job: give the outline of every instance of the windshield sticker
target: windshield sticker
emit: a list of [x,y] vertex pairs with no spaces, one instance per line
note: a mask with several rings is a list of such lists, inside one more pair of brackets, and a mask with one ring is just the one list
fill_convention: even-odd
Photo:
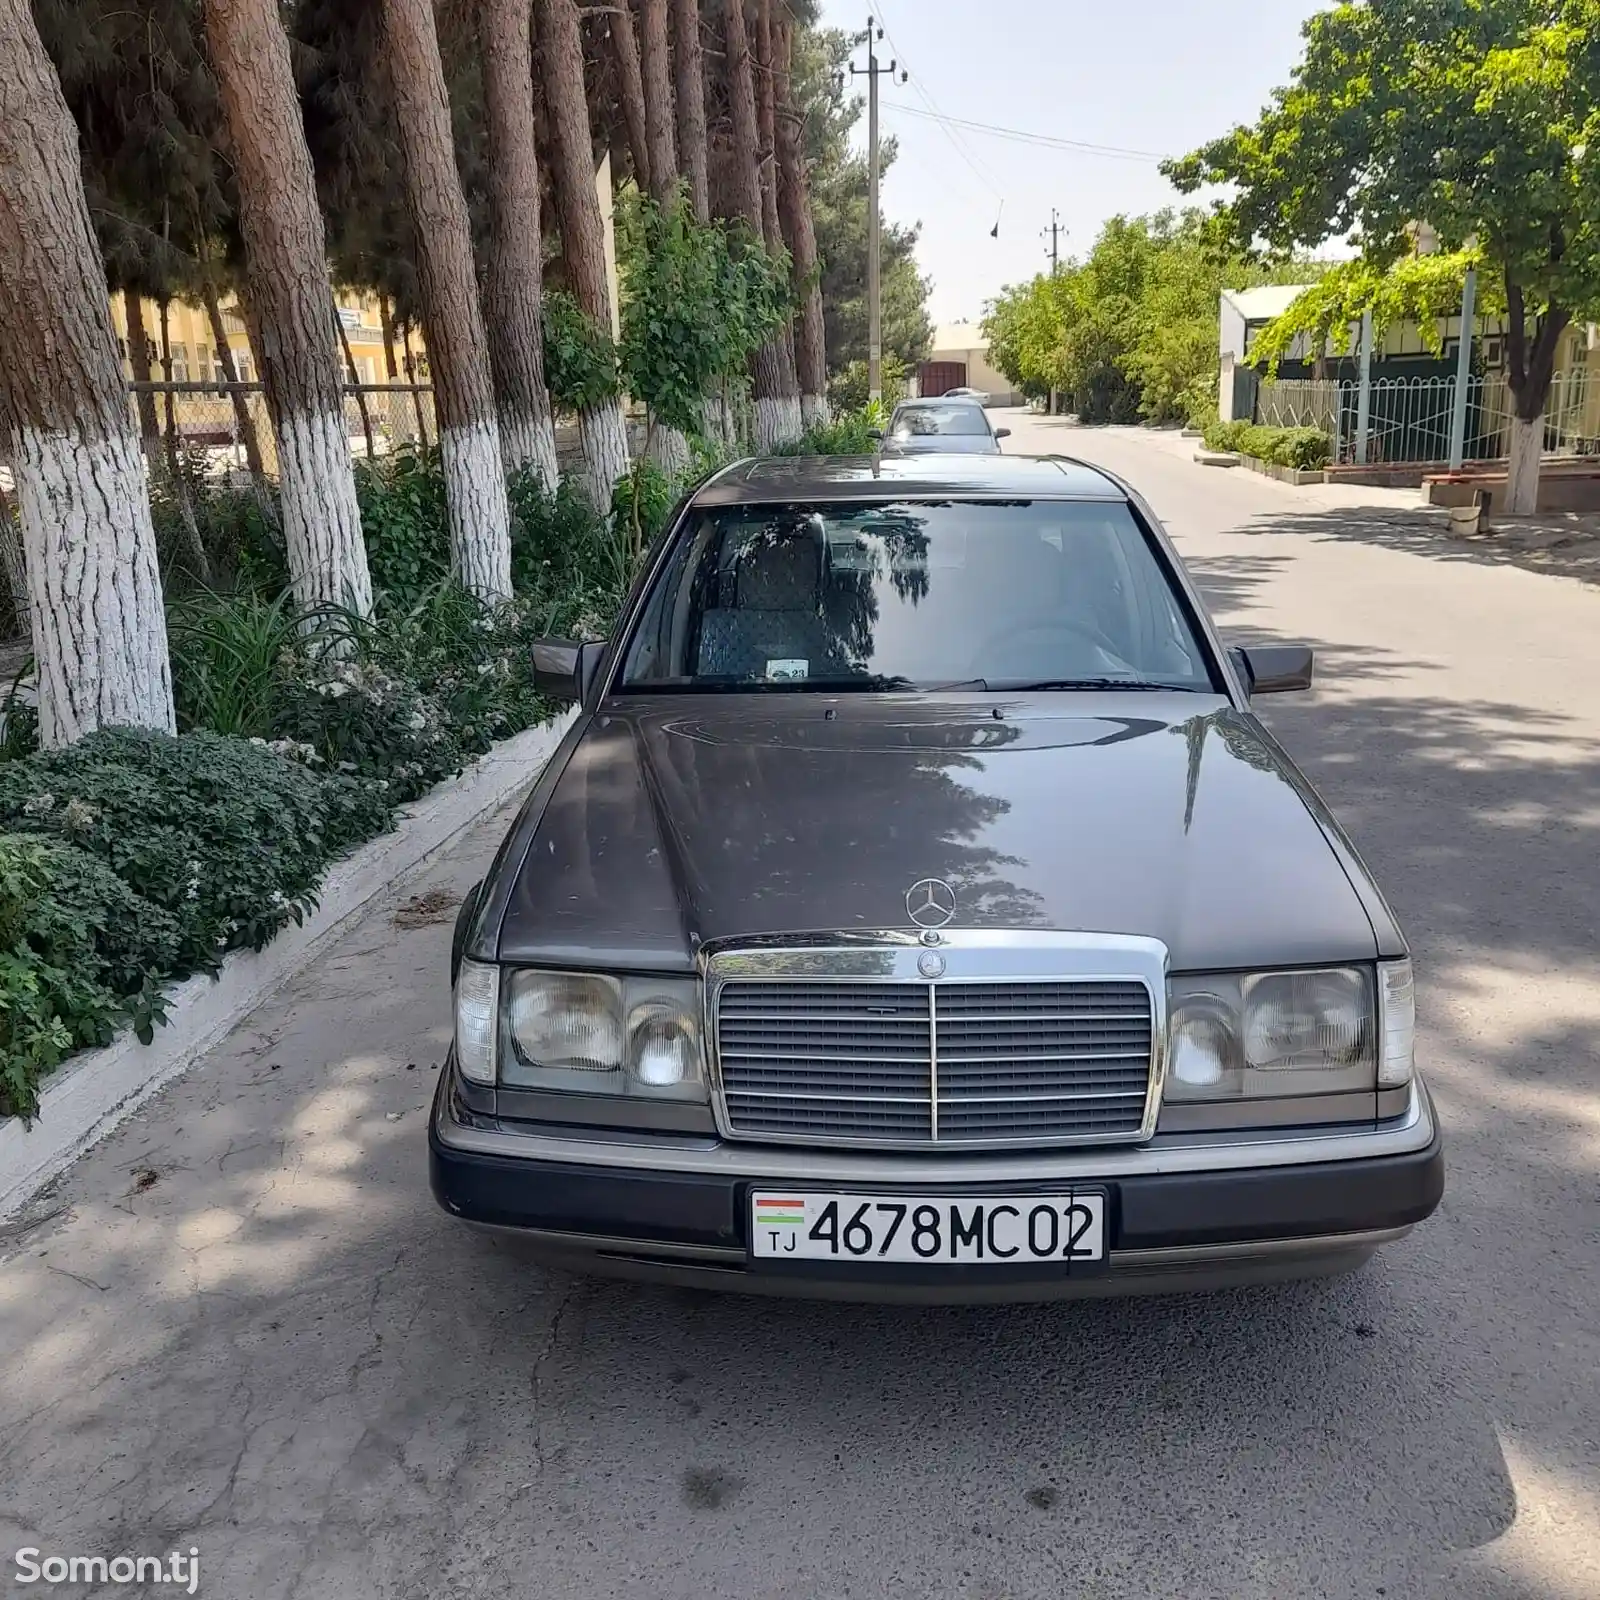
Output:
[[807,679],[809,672],[809,660],[804,658],[786,658],[782,659],[769,659],[766,664],[766,678],[770,681],[794,681]]

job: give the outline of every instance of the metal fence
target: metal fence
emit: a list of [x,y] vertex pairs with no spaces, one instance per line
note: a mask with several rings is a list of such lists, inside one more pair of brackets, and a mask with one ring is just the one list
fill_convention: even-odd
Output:
[[[128,385],[128,402],[135,427],[170,440],[190,464],[199,463],[208,474],[224,477],[247,472],[249,449],[258,450],[263,471],[273,479],[278,473],[275,439],[260,383],[151,382]],[[436,443],[438,437],[432,386],[398,383],[344,386],[344,426],[354,457],[385,457],[403,445]]]
[[[1457,382],[1455,377],[1378,379],[1370,385],[1367,462],[1371,463],[1445,463],[1449,458]],[[1288,380],[1263,383],[1257,394],[1254,420],[1264,425],[1315,427],[1328,434],[1335,444],[1335,459],[1346,464],[1356,460],[1360,402],[1360,384],[1351,381]],[[1579,367],[1554,378],[1544,418],[1544,452],[1551,457],[1600,454],[1600,378]],[[1513,406],[1504,375],[1473,375],[1468,379],[1464,460],[1475,461],[1502,460],[1508,453]]]

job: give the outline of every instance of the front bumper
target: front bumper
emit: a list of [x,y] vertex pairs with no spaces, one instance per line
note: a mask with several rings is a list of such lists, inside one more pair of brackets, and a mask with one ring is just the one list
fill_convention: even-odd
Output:
[[[1269,1135],[1166,1136],[1134,1148],[933,1157],[743,1146],[711,1138],[634,1137],[619,1132],[504,1124],[459,1110],[449,1069],[442,1074],[430,1124],[430,1176],[435,1197],[446,1210],[470,1223],[519,1236],[540,1259],[576,1270],[710,1288],[852,1300],[986,1302],[1216,1287],[1336,1273],[1360,1265],[1379,1244],[1401,1237],[1435,1209],[1443,1191],[1442,1143],[1429,1097],[1419,1081],[1405,1116],[1355,1132],[1273,1130]],[[1000,1186],[1019,1192],[1093,1182],[1108,1192],[1108,1263],[1103,1271],[1068,1276],[1056,1267],[825,1265],[794,1268],[754,1262],[745,1249],[749,1186],[773,1180],[859,1190],[977,1193]]]

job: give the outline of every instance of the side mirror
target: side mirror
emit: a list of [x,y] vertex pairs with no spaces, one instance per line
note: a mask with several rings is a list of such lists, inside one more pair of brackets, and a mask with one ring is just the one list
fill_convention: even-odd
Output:
[[581,703],[586,697],[605,648],[605,641],[584,642],[555,638],[536,640],[532,648],[535,689],[543,696],[559,703]]
[[1012,431],[1007,427],[1002,427],[994,430],[994,436],[997,440],[1011,436]]
[[881,443],[885,436],[884,431],[879,428],[868,428],[866,431],[868,439]]
[[1314,660],[1311,648],[1303,645],[1271,645],[1237,648],[1229,652],[1250,696],[1308,690],[1313,686]]

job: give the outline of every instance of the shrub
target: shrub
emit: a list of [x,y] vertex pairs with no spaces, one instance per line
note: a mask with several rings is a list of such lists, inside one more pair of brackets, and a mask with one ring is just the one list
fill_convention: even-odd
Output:
[[268,601],[247,592],[221,596],[202,592],[170,605],[167,617],[176,711],[181,729],[203,727],[219,733],[253,737],[274,737],[285,653],[305,647],[304,628],[287,591]]
[[172,913],[178,927],[177,968],[214,971],[227,949],[260,947],[311,904],[324,862],[390,825],[394,801],[385,786],[310,772],[257,743],[200,731],[176,737],[136,730],[102,730],[69,747],[0,765],[0,828],[64,840],[101,859],[135,893]]
[[102,861],[69,844],[0,833],[0,1114],[30,1116],[37,1107],[37,1080],[73,1049],[107,1043],[119,1025],[129,1020],[146,1043],[163,1013],[158,982],[177,962],[178,930],[173,916],[132,892]]
[[1216,419],[1204,429],[1204,441],[1208,449],[1237,452],[1267,462],[1304,471],[1316,471],[1326,466],[1331,457],[1331,443],[1323,431],[1313,428],[1281,428],[1261,426],[1240,420],[1225,422]]
[[387,457],[356,462],[355,479],[370,572],[374,588],[400,600],[407,601],[449,574],[450,550],[443,473],[437,448],[402,447]]

